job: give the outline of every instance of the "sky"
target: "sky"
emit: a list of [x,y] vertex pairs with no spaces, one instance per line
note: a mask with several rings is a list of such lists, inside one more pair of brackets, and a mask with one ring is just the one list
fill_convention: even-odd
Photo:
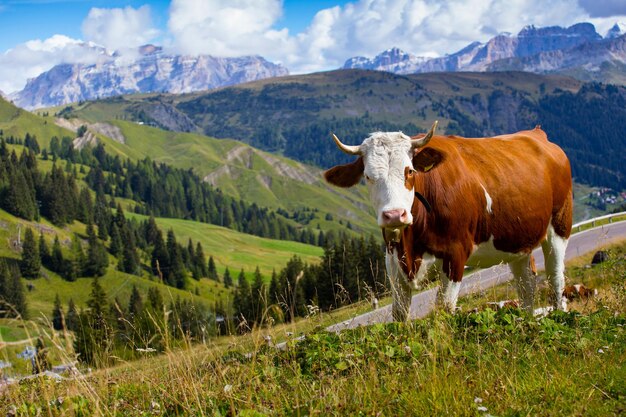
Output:
[[110,51],[118,51],[122,57],[132,57],[138,46],[148,43],[162,45],[168,52],[194,55],[201,54],[224,56],[260,55],[273,62],[281,63],[293,73],[308,73],[341,67],[347,58],[358,56],[372,57],[391,47],[397,47],[416,55],[433,57],[453,53],[474,41],[484,42],[501,32],[518,33],[525,25],[546,26],[567,26],[584,21],[593,23],[602,36],[616,22],[626,23],[626,0],[293,0],[27,0],[0,0],[0,92],[9,93],[22,89],[28,78],[34,77],[60,63],[95,63],[102,59],[101,50],[92,46],[99,45]]

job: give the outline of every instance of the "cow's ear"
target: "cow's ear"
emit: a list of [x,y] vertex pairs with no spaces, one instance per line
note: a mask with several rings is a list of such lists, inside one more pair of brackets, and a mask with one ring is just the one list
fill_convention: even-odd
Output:
[[412,161],[414,169],[421,172],[426,172],[432,169],[442,162],[445,158],[443,153],[441,151],[431,148],[424,148],[417,151],[414,156]]
[[363,157],[359,157],[357,160],[351,163],[333,167],[324,172],[324,176],[327,182],[340,187],[350,187],[358,183],[364,171]]

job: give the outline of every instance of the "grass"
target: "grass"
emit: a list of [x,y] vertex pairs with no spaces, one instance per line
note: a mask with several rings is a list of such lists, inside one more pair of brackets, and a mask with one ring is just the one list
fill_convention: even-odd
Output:
[[[601,289],[600,295],[585,312],[554,313],[538,321],[518,310],[463,312],[452,315],[440,313],[406,324],[394,323],[361,328],[336,334],[315,330],[301,343],[289,342],[286,351],[269,348],[262,337],[272,329],[262,329],[246,336],[222,338],[184,351],[170,350],[163,355],[93,372],[82,378],[57,383],[41,377],[7,387],[0,401],[0,411],[14,411],[17,415],[112,416],[287,415],[451,415],[468,416],[505,415],[596,416],[619,415],[625,411],[623,399],[626,394],[626,321],[624,277],[626,273],[626,243],[610,249],[611,256],[607,263],[586,269],[587,259],[577,260],[567,271],[568,276],[596,285]],[[322,318],[315,316],[305,320],[320,327]],[[274,331],[285,331],[287,327],[275,326]]]
[[[175,231],[179,243],[186,244],[189,237],[195,242],[201,242],[206,256],[213,255],[220,277],[228,266],[234,281],[242,267],[250,280],[257,265],[265,278],[269,281],[273,269],[280,271],[292,256],[298,255],[306,262],[311,263],[318,262],[322,252],[321,248],[301,243],[260,238],[217,226],[185,220],[156,218],[157,224],[165,232],[171,228]],[[145,295],[150,287],[157,286],[167,301],[178,298],[189,299],[211,306],[218,300],[230,299],[230,290],[225,289],[223,284],[207,279],[196,280],[187,279],[187,290],[180,290],[164,285],[146,273],[141,277],[116,271],[116,260],[111,257],[107,273],[101,278],[100,282],[108,296],[110,301],[117,297],[126,304],[133,286],[137,286],[141,293]],[[43,277],[32,280],[22,280],[25,286],[30,284],[31,290],[26,292],[29,314],[31,318],[50,317],[55,297],[58,293],[64,308],[71,297],[79,308],[84,307],[91,291],[92,278],[79,278],[74,282],[66,281],[52,271],[44,270]],[[77,222],[64,228],[59,228],[44,220],[37,222],[31,222],[15,217],[0,209],[0,242],[8,242],[0,246],[0,256],[10,260],[18,260],[21,254],[8,243],[16,240],[20,230],[22,238],[27,227],[33,229],[37,235],[41,230],[51,246],[55,233],[63,244],[69,244],[73,232],[85,237],[85,226]],[[127,213],[131,217],[143,219],[143,216]]]
[[[189,238],[202,244],[205,255],[214,257],[220,277],[227,266],[234,280],[242,267],[247,277],[251,277],[257,265],[261,273],[268,282],[274,269],[279,272],[293,256],[299,256],[304,261],[310,263],[317,263],[323,253],[323,249],[319,247],[296,242],[262,238],[237,232],[223,227],[187,220],[164,218],[156,218],[156,222],[159,228],[165,233],[170,229],[174,230],[179,243],[186,245]],[[147,217],[131,213],[126,213],[129,218],[145,219]]]

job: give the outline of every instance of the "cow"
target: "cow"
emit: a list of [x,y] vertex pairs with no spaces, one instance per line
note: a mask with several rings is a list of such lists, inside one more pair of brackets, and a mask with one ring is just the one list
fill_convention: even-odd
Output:
[[392,313],[395,321],[404,321],[408,318],[412,289],[417,289],[429,271],[439,276],[441,283],[436,299],[438,306],[450,311],[455,309],[465,266],[487,267],[502,263],[508,263],[514,276],[517,290],[523,309],[533,311],[535,286],[533,249],[541,245],[546,261],[546,274],[551,290],[551,302],[556,309],[566,310],[566,302],[562,295],[564,284],[564,256],[571,230],[573,205],[571,170],[568,158],[558,146],[548,141],[547,135],[540,127],[512,134],[481,138],[435,135],[436,121],[428,133],[410,137],[400,132],[374,132],[359,145],[345,145],[333,134],[336,145],[345,153],[359,157],[354,162],[333,167],[324,172],[325,181],[338,187],[351,187],[364,178],[386,246],[386,268],[392,291]]
[[564,286],[563,295],[568,301],[572,301],[576,299],[587,300],[592,297],[597,296],[598,292],[597,289],[593,289],[586,286],[582,284],[576,284],[572,285]]

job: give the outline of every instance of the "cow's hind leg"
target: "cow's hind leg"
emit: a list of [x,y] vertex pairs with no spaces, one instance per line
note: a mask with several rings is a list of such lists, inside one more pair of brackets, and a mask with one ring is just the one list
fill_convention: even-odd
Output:
[[394,251],[391,253],[387,252],[386,257],[386,262],[387,272],[389,277],[392,296],[392,316],[394,321],[402,322],[408,320],[409,316],[411,301],[411,288],[406,277],[398,264],[398,260],[396,252]]
[[521,305],[525,310],[532,313],[534,306],[534,297],[536,285],[536,280],[531,261],[532,257],[530,254],[508,264],[514,277],[514,280]]
[[546,238],[542,243],[542,248],[545,260],[545,264],[546,278],[551,290],[550,300],[555,309],[567,311],[567,301],[563,296],[563,292],[565,284],[564,273],[564,265],[565,255],[568,239],[562,237],[557,234],[551,224],[547,232]]

